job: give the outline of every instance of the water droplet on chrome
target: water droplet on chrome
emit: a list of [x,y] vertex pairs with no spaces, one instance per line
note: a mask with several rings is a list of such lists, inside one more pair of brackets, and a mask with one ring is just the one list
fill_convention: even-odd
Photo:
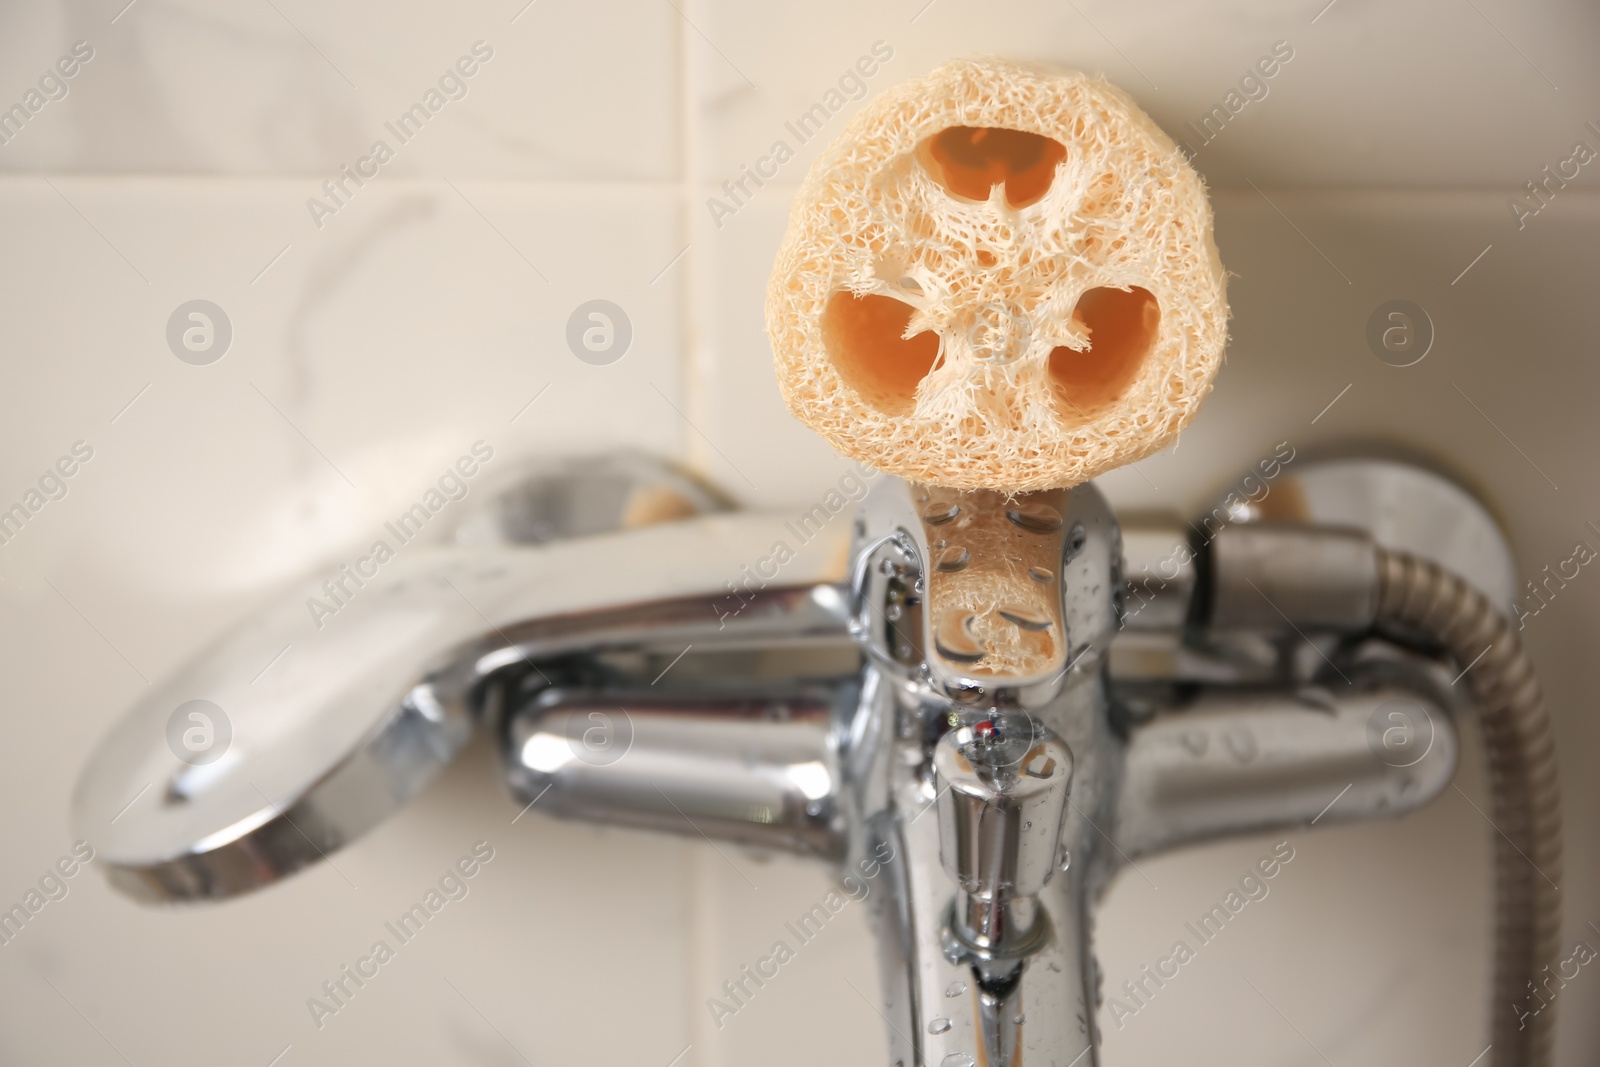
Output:
[[1006,518],[1014,524],[1035,533],[1050,533],[1060,529],[1062,522],[1061,516],[1055,507],[1042,503],[1020,503],[1014,507],[1005,509]]
[[935,632],[935,648],[946,659],[960,663],[974,663],[983,658],[987,651],[972,633],[971,626],[974,615],[950,611],[942,618]]
[[960,513],[960,506],[952,502],[945,501],[932,504],[925,509],[922,518],[930,525],[941,525],[949,522],[957,517]]
[[963,547],[954,546],[944,549],[937,562],[937,569],[944,572],[953,572],[963,570],[968,564],[971,557],[970,551]]
[[940,1017],[929,1021],[928,1028],[929,1033],[937,1035],[948,1032],[952,1027],[951,1019]]
[[1075,523],[1071,528],[1067,536],[1064,555],[1066,560],[1071,560],[1081,552],[1087,541],[1086,531],[1081,523]]
[[903,614],[903,609],[901,605],[897,604],[890,604],[885,610],[885,617],[891,621],[899,620]]
[[1259,743],[1254,733],[1245,727],[1238,726],[1226,732],[1222,738],[1231,755],[1240,763],[1248,763],[1254,760],[1259,753]]
[[1055,576],[1054,572],[1046,568],[1038,567],[1033,567],[1028,570],[1029,577],[1033,580],[1042,584],[1047,584],[1055,580]]
[[958,980],[951,983],[946,990],[944,995],[948,998],[955,998],[960,996],[966,992],[968,986],[963,982]]
[[963,1053],[952,1053],[944,1058],[941,1062],[941,1067],[975,1067],[975,1060],[971,1055]]
[[1001,617],[1022,629],[1035,632],[1047,631],[1051,625],[1051,619],[1028,607],[1006,604],[996,609]]
[[1069,849],[1063,846],[1061,850],[1058,862],[1059,869],[1064,872],[1069,870],[1071,862],[1071,855]]
[[1013,1019],[1013,1024],[1020,1026],[1026,1022],[1026,1014],[1018,1014]]

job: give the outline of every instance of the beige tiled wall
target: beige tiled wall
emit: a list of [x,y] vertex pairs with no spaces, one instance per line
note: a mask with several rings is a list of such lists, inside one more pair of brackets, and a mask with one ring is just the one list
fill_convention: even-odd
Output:
[[[1413,450],[1457,473],[1497,509],[1528,577],[1600,525],[1593,285],[1600,271],[1600,196],[1593,164],[1520,231],[1505,200],[1600,123],[1597,15],[1586,3],[1180,4],[902,2],[741,5],[712,0],[580,5],[548,0],[458,4],[61,0],[0,10],[0,105],[10,106],[78,39],[95,55],[0,153],[0,501],[7,506],[79,439],[95,456],[0,555],[0,666],[9,700],[0,749],[0,904],[18,898],[68,846],[68,794],[88,747],[145,686],[286,580],[360,540],[474,439],[492,442],[498,462],[633,446],[685,459],[746,504],[797,509],[845,466],[784,413],[760,325],[764,278],[814,141],[731,216],[715,217],[706,203],[880,41],[892,54],[864,84],[869,94],[954,56],[990,51],[1106,72],[1178,136],[1280,39],[1296,56],[1196,160],[1213,188],[1234,316],[1229,359],[1207,408],[1176,449],[1103,479],[1118,506],[1193,507],[1281,440],[1303,453],[1360,443]],[[321,868],[223,907],[150,911],[115,897],[90,869],[0,953],[0,1062],[111,1064],[543,1064],[687,1065],[882,1063],[885,1050],[865,915],[847,911],[756,1002],[718,1028],[704,1002],[827,887],[825,872],[800,862],[514,815],[485,746],[476,746],[404,813]],[[1489,842],[1477,748],[1471,746],[1456,789],[1411,821],[1295,835],[1297,858],[1260,906],[1121,1030],[1106,1017],[1106,1062],[1469,1064],[1483,1049]],[[1569,818],[1564,939],[1600,942],[1593,701],[1600,578],[1585,574],[1527,628],[1557,722]],[[1270,843],[1246,840],[1144,862],[1114,889],[1097,927],[1108,994],[1157,954]],[[478,839],[497,850],[469,896],[319,1030],[304,1000]],[[317,226],[305,204],[480,39],[494,55],[346,206]],[[1362,340],[1371,309],[1395,296],[1426,306],[1439,336],[1426,361],[1402,370],[1378,362]],[[162,332],[174,306],[199,296],[221,304],[235,327],[227,357],[201,368],[174,359]],[[628,355],[607,367],[579,362],[563,338],[573,308],[597,297],[623,306],[635,331]],[[1562,1064],[1588,1063],[1600,1047],[1600,977],[1586,972],[1560,995]]]

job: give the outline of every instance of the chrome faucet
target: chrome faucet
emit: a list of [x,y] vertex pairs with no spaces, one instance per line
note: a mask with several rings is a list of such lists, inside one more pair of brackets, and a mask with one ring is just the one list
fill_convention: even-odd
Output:
[[[472,534],[401,555],[327,626],[308,637],[299,593],[248,622],[148,697],[102,743],[79,782],[74,819],[119,888],[142,900],[220,899],[268,884],[350,842],[407,799],[479,729],[493,732],[516,801],[541,814],[687,834],[812,856],[843,871],[869,870],[893,1065],[1095,1065],[1102,989],[1089,935],[1092,910],[1122,866],[1152,853],[1223,836],[1403,815],[1428,803],[1453,780],[1463,702],[1450,684],[1461,625],[1447,633],[1413,593],[1432,580],[1455,597],[1456,620],[1487,617],[1511,598],[1510,558],[1488,513],[1440,476],[1381,460],[1303,463],[1276,491],[1293,521],[1268,522],[1253,503],[1231,504],[1192,524],[1170,519],[1119,521],[1094,485],[1010,497],[877,480],[854,516],[845,573],[801,555],[775,579],[734,585],[741,610],[725,611],[730,577],[769,551],[781,518],[732,511],[667,468],[632,460],[601,508],[584,496],[597,468],[585,465],[530,479],[460,526]],[[218,759],[194,762],[168,743],[172,709],[199,698],[227,711],[233,742]],[[1538,968],[1541,927],[1501,936],[1501,988]],[[693,517],[626,530],[629,494],[676,494]],[[1496,1063],[1537,1063],[1536,1038],[1520,1036],[1496,1002]],[[1550,862],[1551,836],[1535,805],[1524,847]],[[1526,664],[1514,646],[1486,664],[1506,678]],[[291,641],[303,649],[252,686],[260,667]],[[1551,904],[1531,895],[1500,907],[1537,917]],[[566,532],[534,546],[526,529]],[[1480,591],[1445,570],[1472,573]],[[528,510],[562,513],[535,523]]]

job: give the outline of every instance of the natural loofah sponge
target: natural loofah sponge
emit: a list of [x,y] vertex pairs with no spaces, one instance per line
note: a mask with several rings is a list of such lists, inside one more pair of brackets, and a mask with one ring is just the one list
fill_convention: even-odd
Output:
[[1194,417],[1222,361],[1226,329],[1225,285],[1203,183],[1171,141],[1127,96],[1101,79],[984,59],[955,62],[887,91],[862,111],[814,164],[796,198],[767,296],[767,323],[781,389],[792,412],[848,457],[910,480],[956,488],[1018,492],[1075,485],[1163,448]]

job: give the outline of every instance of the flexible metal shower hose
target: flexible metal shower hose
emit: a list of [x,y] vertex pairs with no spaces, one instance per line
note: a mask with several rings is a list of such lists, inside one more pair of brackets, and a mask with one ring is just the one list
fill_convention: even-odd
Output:
[[1495,956],[1492,992],[1492,1062],[1498,1067],[1544,1067],[1550,1062],[1554,1035],[1553,1004],[1534,1014],[1530,985],[1545,965],[1555,962],[1560,923],[1561,835],[1560,799],[1553,739],[1540,688],[1530,660],[1508,620],[1485,595],[1453,572],[1408,554],[1379,549],[1379,619],[1429,635],[1445,647],[1462,667],[1475,663],[1465,675],[1478,706],[1486,744],[1495,836]]

